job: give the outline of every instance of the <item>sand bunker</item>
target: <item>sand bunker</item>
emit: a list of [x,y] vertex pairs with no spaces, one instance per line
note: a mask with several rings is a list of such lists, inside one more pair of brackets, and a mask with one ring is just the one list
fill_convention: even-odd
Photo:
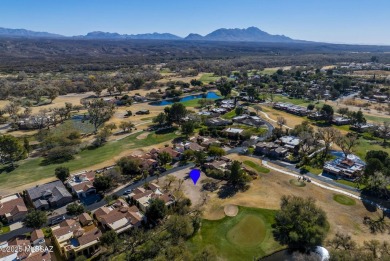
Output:
[[234,217],[235,216],[238,214],[238,207],[236,205],[232,205],[231,204],[224,206],[224,212],[226,216]]

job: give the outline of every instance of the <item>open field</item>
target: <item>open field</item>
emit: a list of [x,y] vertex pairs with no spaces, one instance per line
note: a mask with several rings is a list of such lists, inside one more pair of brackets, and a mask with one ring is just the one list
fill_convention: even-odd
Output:
[[188,245],[194,253],[209,245],[214,246],[223,260],[250,260],[254,257],[261,257],[284,248],[274,240],[271,227],[274,222],[275,211],[271,210],[255,208],[240,207],[237,216],[233,217],[227,217],[217,220],[210,220],[204,219],[199,232],[194,237],[189,240]]
[[27,159],[19,162],[19,167],[12,171],[7,173],[4,169],[0,169],[0,193],[5,194],[19,189],[18,187],[34,182],[38,182],[43,179],[54,177],[54,169],[59,166],[64,166],[69,168],[71,172],[73,172],[85,169],[95,169],[98,167],[102,167],[111,165],[122,156],[130,154],[132,149],[136,149],[140,148],[147,149],[147,147],[152,145],[155,147],[161,146],[166,142],[179,136],[174,133],[160,134],[150,133],[146,139],[137,139],[138,135],[142,135],[142,132],[138,132],[118,141],[109,142],[103,146],[95,149],[89,150],[87,149],[82,151],[76,155],[74,160],[59,164],[41,165],[43,158]]

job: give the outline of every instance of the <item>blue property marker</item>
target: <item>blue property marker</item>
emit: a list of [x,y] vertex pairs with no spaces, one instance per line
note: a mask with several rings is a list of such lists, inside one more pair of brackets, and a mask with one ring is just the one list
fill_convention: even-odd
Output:
[[191,179],[193,180],[195,186],[197,182],[200,177],[201,173],[199,169],[193,169],[192,171],[191,169],[190,175],[189,173]]

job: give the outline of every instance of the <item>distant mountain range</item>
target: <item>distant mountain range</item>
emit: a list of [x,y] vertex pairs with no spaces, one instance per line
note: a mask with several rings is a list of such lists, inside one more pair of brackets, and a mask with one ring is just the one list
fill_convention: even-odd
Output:
[[214,31],[204,36],[192,33],[184,38],[168,33],[151,33],[131,35],[97,31],[88,33],[89,34],[84,35],[68,37],[57,34],[55,34],[44,32],[36,32],[24,29],[15,29],[1,28],[0,26],[0,37],[36,38],[59,38],[82,39],[141,39],[164,40],[177,40],[200,41],[221,41],[240,42],[238,41],[247,42],[281,42],[285,43],[292,42],[303,42],[305,41],[295,40],[283,35],[273,35],[263,31],[255,27],[251,27],[244,29],[228,29],[222,28]]

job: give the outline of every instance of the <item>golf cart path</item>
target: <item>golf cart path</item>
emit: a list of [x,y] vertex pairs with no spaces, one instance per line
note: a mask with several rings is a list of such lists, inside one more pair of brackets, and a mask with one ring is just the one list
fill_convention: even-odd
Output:
[[[258,111],[261,113],[269,120],[273,122],[277,123],[277,121],[271,118],[270,118],[268,114],[262,111]],[[282,126],[288,129],[292,129],[292,128],[286,125],[284,125]]]

